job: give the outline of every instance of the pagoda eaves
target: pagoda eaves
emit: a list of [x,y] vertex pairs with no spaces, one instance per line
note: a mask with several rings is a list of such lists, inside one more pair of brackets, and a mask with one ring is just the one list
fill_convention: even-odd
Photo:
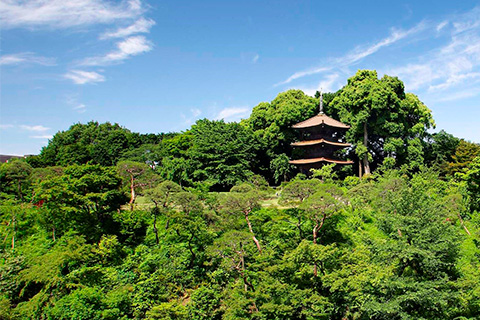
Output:
[[309,140],[308,140],[296,142],[291,143],[291,146],[307,146],[321,144],[323,143],[335,146],[345,147],[349,147],[352,145],[348,143],[335,142],[326,140],[322,138],[323,139]]
[[345,129],[349,129],[350,127],[349,125],[343,124],[343,123],[325,115],[325,114],[321,113],[319,114],[306,120],[293,125],[292,128],[297,129],[315,127],[323,124],[332,127],[340,128]]
[[341,160],[331,159],[323,157],[318,158],[301,159],[295,160],[290,160],[289,163],[296,165],[315,164],[315,163],[326,162],[338,164],[353,164],[353,161],[347,160]]

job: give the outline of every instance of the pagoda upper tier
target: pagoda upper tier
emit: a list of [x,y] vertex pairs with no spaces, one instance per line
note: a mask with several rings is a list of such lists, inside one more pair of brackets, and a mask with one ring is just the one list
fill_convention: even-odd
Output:
[[298,159],[290,160],[290,163],[296,165],[302,173],[309,174],[311,168],[320,168],[324,163],[347,164],[352,164],[352,161],[340,159],[336,156],[338,151],[352,145],[344,141],[345,132],[351,127],[328,116],[323,113],[323,103],[321,95],[320,100],[320,113],[313,117],[293,125],[292,128],[297,130],[301,141],[290,144],[297,149],[301,155],[302,159]]
[[317,115],[313,117],[299,123],[293,125],[292,128],[297,129],[309,128],[314,127],[321,126],[325,126],[325,125],[330,127],[344,129],[349,129],[350,127],[351,126],[345,124],[330,117],[329,117],[322,112]]

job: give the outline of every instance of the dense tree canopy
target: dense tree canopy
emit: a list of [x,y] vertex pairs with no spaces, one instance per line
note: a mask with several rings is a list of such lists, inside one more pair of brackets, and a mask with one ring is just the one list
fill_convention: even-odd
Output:
[[195,180],[206,180],[214,186],[223,188],[235,185],[238,182],[243,181],[252,176],[257,160],[256,156],[259,149],[259,143],[251,131],[237,123],[226,123],[222,121],[211,121],[206,119],[197,121],[191,128],[191,133],[193,136],[193,146],[189,149],[188,153],[193,162],[194,169],[193,176]]
[[348,79],[347,85],[342,88],[340,93],[334,98],[331,104],[335,109],[341,121],[351,126],[347,133],[347,140],[355,145],[355,153],[363,163],[363,171],[367,174],[371,172],[370,163],[377,165],[383,164],[390,167],[407,163],[413,167],[419,167],[423,162],[422,140],[427,136],[427,129],[432,128],[434,124],[431,112],[414,94],[405,93],[403,83],[396,77],[385,76],[378,80],[376,71],[359,70],[356,75]]
[[[441,131],[432,135],[426,132],[432,121],[430,111],[413,95],[405,93],[401,80],[386,76],[379,80],[375,72],[361,71],[339,92],[324,95],[326,113],[351,125],[347,138],[356,145],[349,156],[362,160],[364,168],[380,168],[361,178],[340,172],[332,164],[313,171],[312,176],[298,175],[290,180],[294,172],[288,161],[290,154],[289,144],[295,137],[288,127],[317,113],[317,100],[295,89],[282,93],[270,103],[262,103],[255,107],[250,118],[240,123],[199,120],[187,131],[176,134],[135,134],[117,125],[94,123],[73,125],[68,131],[57,133],[37,158],[16,160],[0,165],[0,319],[195,319],[297,319],[479,319],[480,312],[480,146]],[[266,181],[282,183],[273,190]]]

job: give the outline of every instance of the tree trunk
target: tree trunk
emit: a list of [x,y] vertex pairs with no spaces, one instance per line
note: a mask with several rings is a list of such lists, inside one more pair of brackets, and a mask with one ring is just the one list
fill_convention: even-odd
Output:
[[[370,168],[368,158],[368,151],[367,152],[363,157],[364,173],[365,174],[370,174]],[[364,145],[367,149],[368,150],[368,137],[367,126],[367,122],[365,122],[364,125]]]
[[253,230],[251,223],[248,216],[248,212],[245,212],[245,218],[247,222],[247,224],[249,228],[250,233],[252,234],[252,238],[255,243],[257,248],[260,254],[262,250],[259,242],[255,236]]
[[359,157],[358,163],[359,167],[358,166],[359,174],[359,178],[363,177],[362,176],[362,161]]
[[153,227],[155,235],[156,243],[158,246],[159,242],[158,232],[157,228],[156,223],[157,218],[155,213],[154,215],[154,218]]
[[460,221],[462,226],[468,235],[471,236],[471,234],[464,223],[464,222],[460,214],[458,213],[457,215]]
[[129,202],[130,206],[130,210],[133,211],[133,209],[135,198],[134,182],[134,178],[132,174],[131,176],[131,182],[130,186],[131,192],[131,198]]
[[52,238],[54,242],[56,241],[55,232],[55,228],[53,225],[52,230]]
[[304,239],[303,238],[303,233],[301,227],[301,219],[302,218],[298,217],[298,221],[297,226],[299,233],[300,240]]
[[[313,244],[316,245],[317,241],[316,242],[317,238],[318,224],[318,222],[317,221],[313,229]],[[315,278],[317,275],[317,263],[315,259],[314,266],[314,270],[313,272]]]
[[20,200],[23,201],[23,195],[21,189],[21,181],[19,180],[17,180],[17,183],[18,193],[20,197]]

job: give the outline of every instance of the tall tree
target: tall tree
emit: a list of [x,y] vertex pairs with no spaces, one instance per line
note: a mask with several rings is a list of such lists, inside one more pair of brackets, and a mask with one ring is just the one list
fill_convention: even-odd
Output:
[[119,175],[128,181],[130,192],[130,198],[129,202],[131,211],[133,211],[133,207],[138,193],[138,189],[144,188],[149,186],[152,187],[152,184],[157,180],[157,176],[153,172],[151,168],[147,164],[138,162],[128,161],[121,161],[117,164],[117,168]]
[[259,148],[259,143],[253,134],[251,130],[237,123],[226,123],[223,121],[212,121],[206,119],[197,121],[190,130],[193,136],[193,146],[189,149],[188,154],[194,162],[195,171],[193,175],[196,180],[208,180],[218,189],[223,190],[227,189],[239,182],[244,181],[253,174],[257,158],[257,152]]
[[430,111],[414,94],[405,93],[403,83],[398,78],[385,75],[382,79],[378,79],[376,71],[359,70],[356,75],[348,79],[347,85],[343,87],[340,93],[333,100],[331,105],[339,115],[341,121],[351,126],[346,137],[348,141],[355,145],[355,152],[361,161],[364,174],[369,174],[371,170],[371,163],[378,165],[383,164],[388,166],[399,165],[410,162],[411,167],[418,167],[422,162],[422,139],[427,135],[427,129],[435,125]]

